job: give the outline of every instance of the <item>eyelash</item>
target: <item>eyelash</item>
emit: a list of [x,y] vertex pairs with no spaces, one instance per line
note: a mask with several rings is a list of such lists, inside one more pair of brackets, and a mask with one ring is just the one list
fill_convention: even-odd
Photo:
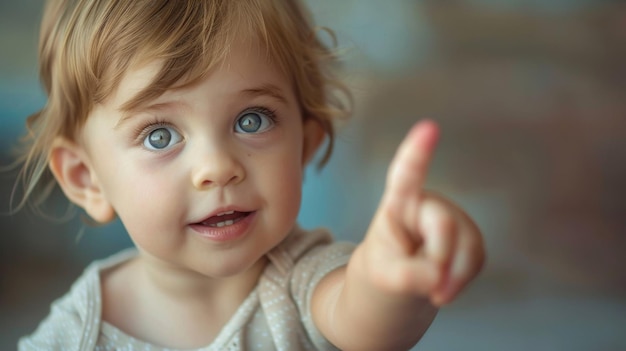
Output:
[[159,128],[168,127],[174,128],[172,125],[164,120],[157,117],[154,118],[140,125],[135,129],[134,133],[137,137],[136,138],[136,143],[143,144],[144,139],[152,132]]
[[275,109],[271,109],[263,106],[255,106],[245,109],[236,116],[235,123],[242,116],[246,114],[246,113],[253,112],[261,113],[267,116],[275,125],[278,124],[279,120],[277,116],[277,112]]
[[[143,140],[153,131],[160,128],[164,127],[168,127],[175,128],[170,123],[158,117],[154,117],[154,118],[138,126],[134,131],[134,135],[137,135],[136,140],[137,143],[143,143]],[[262,106],[253,106],[245,109],[236,116],[235,123],[242,116],[246,113],[250,112],[254,112],[261,113],[265,115],[272,120],[273,124],[278,124],[279,120],[277,116],[277,111],[273,109]]]

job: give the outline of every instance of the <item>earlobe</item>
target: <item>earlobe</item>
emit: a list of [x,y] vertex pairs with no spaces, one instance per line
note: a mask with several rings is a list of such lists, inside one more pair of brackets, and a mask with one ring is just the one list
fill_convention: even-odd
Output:
[[49,167],[61,188],[70,201],[84,209],[88,215],[98,222],[103,223],[111,221],[115,218],[115,213],[113,208],[106,198],[94,172],[89,163],[89,159],[83,149],[75,143],[64,138],[58,138],[54,142],[50,152]]
[[303,135],[304,139],[302,161],[303,159],[303,166],[306,166],[312,159],[324,139],[326,133],[320,123],[316,119],[312,118],[308,118],[304,120],[303,129]]

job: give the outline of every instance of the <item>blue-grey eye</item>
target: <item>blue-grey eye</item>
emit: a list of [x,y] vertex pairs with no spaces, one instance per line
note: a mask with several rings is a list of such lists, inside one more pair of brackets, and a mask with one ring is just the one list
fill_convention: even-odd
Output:
[[183,137],[177,132],[173,129],[169,127],[160,127],[150,132],[146,137],[144,141],[144,146],[151,150],[162,150],[167,148],[181,141]]
[[259,112],[255,111],[250,111],[242,114],[237,120],[235,126],[235,131],[239,133],[259,133],[265,131],[273,125],[273,120],[264,113]]

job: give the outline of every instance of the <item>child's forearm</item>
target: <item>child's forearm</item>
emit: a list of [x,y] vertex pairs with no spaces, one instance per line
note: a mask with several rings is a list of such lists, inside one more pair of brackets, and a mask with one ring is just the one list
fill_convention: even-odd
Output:
[[367,265],[363,257],[361,245],[354,253],[347,268],[333,272],[331,277],[325,282],[326,286],[328,299],[324,308],[326,313],[322,313],[317,325],[327,338],[338,347],[343,350],[406,350],[416,344],[430,325],[436,314],[438,309],[429,302],[428,298],[421,298],[414,295],[387,292],[376,285],[367,272]]
[[439,306],[451,302],[478,273],[484,262],[484,247],[479,229],[467,214],[448,200],[423,190],[429,162],[432,157],[438,134],[437,126],[433,122],[425,121],[415,125],[400,146],[390,166],[383,196],[362,243],[355,250],[346,269],[334,272],[322,281],[314,295],[313,312],[320,329],[330,340],[342,349],[371,350],[407,349],[419,340],[432,321],[437,310],[433,305]]

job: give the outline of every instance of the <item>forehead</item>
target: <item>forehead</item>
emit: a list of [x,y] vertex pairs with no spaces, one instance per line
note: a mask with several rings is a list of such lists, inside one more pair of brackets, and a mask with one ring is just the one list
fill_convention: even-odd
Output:
[[118,88],[109,101],[117,109],[125,115],[141,109],[147,105],[156,103],[160,100],[183,95],[196,85],[205,83],[213,86],[214,94],[227,96],[244,91],[252,91],[256,89],[260,89],[271,95],[293,97],[293,91],[290,79],[273,61],[263,46],[258,44],[251,45],[248,41],[237,40],[233,43],[228,53],[202,76],[195,80],[183,79],[156,96],[137,103],[131,103],[139,96],[159,84],[158,80],[160,72],[164,69],[162,61],[154,60],[132,66],[123,76]]

